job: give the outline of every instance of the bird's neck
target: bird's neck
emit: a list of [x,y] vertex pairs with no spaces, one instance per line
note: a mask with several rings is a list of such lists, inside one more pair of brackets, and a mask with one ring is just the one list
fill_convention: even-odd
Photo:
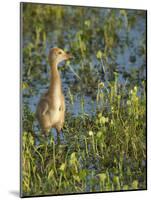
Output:
[[62,90],[61,89],[61,80],[59,72],[57,67],[57,63],[51,63],[51,75],[50,82],[49,93],[52,97],[52,95],[57,95],[61,94]]

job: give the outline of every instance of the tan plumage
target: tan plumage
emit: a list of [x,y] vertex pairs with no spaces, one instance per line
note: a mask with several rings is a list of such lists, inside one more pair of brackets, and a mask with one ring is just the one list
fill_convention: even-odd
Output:
[[37,108],[36,115],[41,128],[43,133],[47,133],[51,128],[56,128],[57,132],[59,133],[63,127],[65,115],[65,103],[64,96],[62,90],[60,75],[57,67],[58,65],[61,61],[69,59],[72,56],[61,49],[59,48],[52,48],[49,53],[48,59],[51,67],[51,75],[50,86],[48,90],[45,94],[43,94],[37,106]]

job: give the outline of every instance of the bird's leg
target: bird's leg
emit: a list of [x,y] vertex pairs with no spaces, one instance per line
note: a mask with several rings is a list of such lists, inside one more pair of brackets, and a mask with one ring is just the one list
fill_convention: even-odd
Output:
[[57,143],[60,144],[60,133],[61,129],[60,128],[56,128],[57,136]]
[[61,141],[63,144],[65,142],[64,133],[63,135],[63,130],[64,129],[60,128],[55,130],[57,130],[57,138],[59,139],[56,139],[60,141],[59,142]]

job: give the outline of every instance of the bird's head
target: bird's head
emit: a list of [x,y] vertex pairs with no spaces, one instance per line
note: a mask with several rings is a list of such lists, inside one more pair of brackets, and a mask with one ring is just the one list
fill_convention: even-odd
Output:
[[57,65],[61,62],[65,60],[67,60],[73,57],[72,56],[72,55],[67,52],[66,52],[59,48],[55,47],[51,49],[50,48],[48,59],[51,66],[53,63]]

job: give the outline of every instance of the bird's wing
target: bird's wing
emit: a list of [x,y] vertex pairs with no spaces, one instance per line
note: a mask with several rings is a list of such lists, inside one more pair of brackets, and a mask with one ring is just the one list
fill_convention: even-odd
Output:
[[39,104],[39,110],[38,108],[40,115],[45,115],[49,110],[49,105],[47,101],[43,99]]

